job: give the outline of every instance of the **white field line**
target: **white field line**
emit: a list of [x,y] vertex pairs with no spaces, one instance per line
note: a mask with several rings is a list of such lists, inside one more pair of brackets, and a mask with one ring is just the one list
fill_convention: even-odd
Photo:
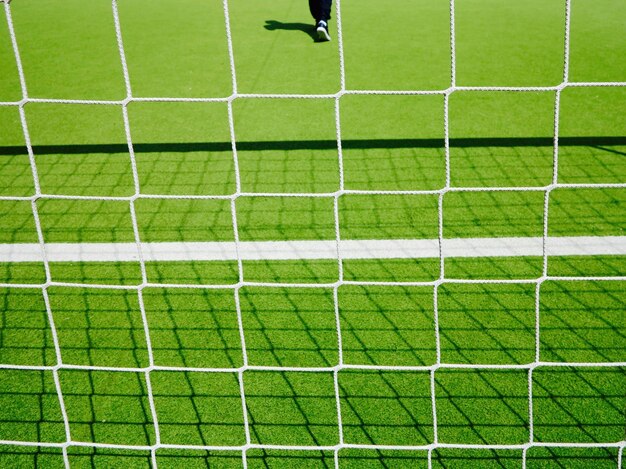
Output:
[[[526,237],[522,238],[460,238],[443,240],[443,256],[452,258],[475,257],[514,257],[543,255],[542,237]],[[439,257],[438,239],[418,240],[340,240],[341,259],[394,259],[435,258]],[[242,260],[294,260],[337,259],[337,245],[335,240],[319,241],[289,241],[239,242],[239,254]],[[237,259],[235,242],[160,242],[156,243],[140,243],[144,261],[224,261]],[[47,261],[58,262],[139,261],[138,245],[134,243],[45,243]],[[548,237],[546,247],[548,256],[626,255],[626,236],[609,237]],[[0,244],[0,262],[39,262],[43,260],[40,243],[26,244]]]

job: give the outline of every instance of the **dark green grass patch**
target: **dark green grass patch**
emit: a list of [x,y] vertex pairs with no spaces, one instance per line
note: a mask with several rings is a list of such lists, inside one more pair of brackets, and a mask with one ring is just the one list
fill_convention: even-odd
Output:
[[263,260],[257,261],[247,260],[242,262],[244,277],[244,281],[255,282],[298,283],[333,283],[339,281],[339,266],[337,260]]
[[606,255],[602,256],[550,256],[548,266],[548,274],[552,276],[570,276],[574,277],[597,276],[604,276],[615,277],[624,276],[626,272],[626,256],[620,255]]
[[39,215],[45,241],[49,243],[64,243],[72,242],[76,243],[105,242],[135,242],[129,203],[122,201],[45,199],[38,202]]
[[450,363],[493,364],[520,364],[534,362],[535,355],[535,284],[443,284],[438,291],[442,362]]
[[437,417],[439,441],[449,443],[480,444],[522,444],[529,441],[528,379],[526,370],[447,369],[438,371],[435,376],[436,384]]
[[80,288],[60,288],[54,287],[49,289],[49,298],[60,348],[63,364],[123,367],[148,367],[148,354],[145,333],[136,291]]
[[[0,186],[0,196],[28,196],[34,194],[34,183],[32,169],[25,144],[18,109],[13,107],[0,107],[0,125],[3,130],[0,134],[0,147],[10,147],[14,149],[13,154],[5,155],[0,153],[0,181],[4,181]],[[0,86],[0,94],[5,87]],[[0,56],[1,58],[4,51],[0,50]],[[3,44],[0,39],[0,49],[1,49]],[[4,64],[8,62],[0,58]]]
[[432,402],[430,396],[430,374],[426,372],[362,371],[349,370],[339,373],[339,385],[341,400],[342,425],[345,442],[354,444],[401,445],[426,445],[433,442],[433,429]]
[[147,388],[144,373],[123,372],[70,370],[63,370],[60,374],[60,381],[68,416],[71,437],[75,441],[130,445],[149,445],[154,443],[154,428],[148,401]]
[[445,195],[443,211],[444,221],[444,238],[519,237],[532,237],[541,236],[543,232],[543,193],[536,191],[508,191],[506,192],[452,192]]
[[[445,184],[445,174],[443,97],[439,96],[414,96],[359,95],[342,97],[340,104],[341,129],[343,157],[344,180],[346,189],[373,190],[430,190],[442,188]],[[376,119],[372,118],[371,109],[376,109]]]
[[5,467],[40,467],[48,469],[61,469],[65,468],[62,452],[61,448],[39,447],[17,446],[3,445],[0,449],[0,466]]
[[71,446],[67,449],[69,462],[72,468],[86,469],[91,468],[140,469],[147,469],[151,467],[150,461],[151,457],[150,452],[145,450],[126,450],[114,448],[93,448],[78,446]]
[[617,188],[594,188],[592,189],[556,189],[550,193],[549,236],[623,236],[626,230],[626,190]]
[[430,365],[436,362],[435,349],[434,308],[432,287],[367,286],[342,286],[338,292],[341,327],[343,358],[345,364],[381,365],[390,366]]
[[340,227],[342,239],[431,239],[437,237],[438,227],[437,197],[433,195],[362,195],[347,195],[340,198],[339,205]]
[[143,290],[143,298],[148,324],[155,365],[166,366],[212,368],[226,367],[235,368],[241,366],[243,362],[242,350],[233,290],[212,290],[168,288],[149,288]]
[[522,460],[522,450],[513,450],[495,449],[491,450],[485,449],[468,449],[442,448],[433,452],[433,467],[437,468],[458,469],[470,466],[474,468],[481,469],[498,468],[511,469],[520,467]]
[[237,199],[237,218],[240,241],[298,240],[327,240],[336,238],[333,202],[332,197],[275,197],[245,196]]
[[246,347],[249,364],[265,366],[327,367],[338,365],[338,342],[332,289],[262,288],[245,288],[239,291]]
[[322,468],[331,468],[335,467],[334,460],[334,453],[330,451],[290,450],[260,449],[252,449],[246,452],[246,461],[249,468],[265,469],[270,468],[303,468],[307,469]]
[[191,450],[167,449],[162,449],[156,450],[156,460],[159,468],[172,469],[177,469],[182,467],[193,469],[205,469],[208,467],[216,467],[222,469],[243,469],[243,459],[241,451],[213,451]]
[[426,258],[418,259],[350,259],[342,260],[344,277],[344,280],[353,281],[405,282],[418,281],[432,281],[438,278],[440,274],[440,259]]
[[238,265],[236,261],[152,261],[146,263],[146,271],[149,282],[159,284],[184,284],[225,285],[238,283],[239,277]]
[[597,362],[623,362],[626,358],[626,322],[623,315],[626,310],[626,291],[624,282],[592,282],[588,281],[566,282],[549,281],[542,284],[540,296],[541,300],[540,321],[541,361]]
[[153,102],[134,102],[129,105],[128,109],[141,192],[145,194],[184,195],[220,195],[235,193],[235,182],[234,161],[231,149],[227,107],[225,103]]
[[323,446],[337,444],[339,440],[336,402],[332,372],[287,372],[249,371],[244,374],[244,382],[247,408],[252,440],[254,443],[296,446],[309,445]]
[[0,362],[4,364],[27,365],[56,365],[56,359],[52,335],[42,291],[38,289],[13,289],[1,288],[0,293],[0,335],[3,339],[0,343]]
[[125,286],[134,285],[139,285],[142,281],[141,267],[139,262],[49,262],[51,276],[53,281],[61,282],[91,284],[116,285],[121,285]]
[[228,446],[241,446],[245,443],[244,416],[238,380],[236,373],[159,372],[151,374],[156,411],[162,443],[173,444]]
[[2,369],[0,373],[0,406],[2,410],[0,417],[0,439],[5,440],[39,442],[60,442],[65,441],[65,433],[61,411],[52,372],[48,371],[22,370],[14,370]]
[[[553,151],[552,138],[554,131],[554,93],[458,92],[450,96],[450,168],[452,185],[458,187],[492,187],[541,186],[549,184],[552,180]],[[470,141],[475,143],[469,146]]]
[[626,386],[626,375],[623,368],[567,368],[555,369],[541,367],[533,372],[533,388],[534,436],[537,441],[548,442],[614,442],[622,440],[624,436],[624,408],[626,401],[624,390]]
[[46,280],[46,275],[44,265],[42,262],[36,262],[14,263],[2,262],[0,265],[0,282],[12,284],[43,284]]
[[555,467],[555,465],[575,469],[581,469],[591,467],[602,469],[606,469],[619,467],[617,448],[588,448],[544,447],[533,447],[528,450],[526,459],[527,463],[527,467],[535,469]]
[[428,451],[422,451],[379,450],[369,449],[357,449],[347,448],[339,451],[339,455],[340,467],[354,469],[371,469],[383,467],[393,469],[400,469],[408,466],[418,468],[428,468]]
[[459,279],[470,279],[477,280],[484,279],[488,280],[501,279],[511,280],[518,279],[534,279],[538,278],[542,275],[543,261],[542,257],[536,256],[526,256],[514,257],[505,256],[501,257],[480,257],[444,258],[445,274],[446,278]]
[[233,109],[236,139],[242,143],[239,148],[238,155],[242,191],[249,192],[281,193],[332,192],[339,189],[339,168],[336,138],[334,100],[306,100],[292,99],[270,100],[258,99],[234,102]]
[[[128,147],[124,149],[126,139],[121,106],[74,105],[64,104],[33,103],[27,105],[25,110],[29,125],[29,131],[35,156],[42,193],[53,194],[101,196],[129,196],[135,193],[133,175]],[[121,148],[119,152],[103,152],[95,153],[90,150],[99,145],[114,145]]]

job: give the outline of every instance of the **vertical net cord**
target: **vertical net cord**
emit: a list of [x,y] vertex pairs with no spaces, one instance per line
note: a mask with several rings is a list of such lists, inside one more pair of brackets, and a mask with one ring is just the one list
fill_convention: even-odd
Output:
[[565,9],[564,39],[563,50],[563,69],[562,82],[555,92],[554,116],[553,129],[554,127],[553,150],[552,177],[551,185],[546,190],[544,195],[543,216],[542,251],[542,275],[537,281],[535,292],[535,361],[528,370],[528,385],[529,399],[528,404],[529,420],[529,443],[522,451],[522,459],[523,469],[527,468],[527,452],[534,442],[534,415],[533,372],[541,361],[541,341],[540,337],[541,329],[541,288],[543,284],[549,277],[548,258],[549,216],[549,204],[551,191],[558,185],[559,164],[558,166],[559,155],[560,102],[562,89],[567,86],[569,79],[570,31],[571,19],[571,0],[565,0]]
[[433,289],[433,324],[435,331],[436,361],[430,372],[430,387],[433,430],[433,443],[428,451],[428,468],[432,468],[433,451],[439,443],[436,396],[436,372],[441,364],[441,343],[439,321],[439,286],[445,282],[444,222],[443,211],[445,194],[449,191],[451,183],[449,104],[450,96],[456,86],[456,47],[455,24],[455,0],[449,0],[449,13],[450,21],[449,25],[450,53],[450,87],[443,96],[444,116],[444,146],[445,168],[445,183],[444,188],[438,192],[438,228],[439,268],[439,278],[435,283]]
[[56,365],[51,369],[63,422],[65,437],[65,441],[62,446],[62,454],[65,467],[69,469],[69,459],[67,449],[71,441],[70,427],[59,375],[59,370],[62,365],[62,359],[60,345],[48,294],[48,289],[52,281],[49,263],[47,257],[44,237],[38,212],[37,201],[41,194],[41,190],[36,163],[29,132],[24,106],[28,99],[28,95],[26,81],[12,18],[9,2],[5,2],[4,6],[9,34],[17,67],[22,98],[19,107],[19,115],[25,143],[27,149],[33,180],[35,194],[31,199],[31,208],[36,229],[38,242],[40,246],[46,279],[45,283],[41,288],[44,303],[53,341],[56,361]]
[[141,192],[128,114],[128,104],[132,98],[132,90],[124,48],[117,4],[117,0],[112,0],[112,10],[117,41],[126,93],[126,97],[122,105],[123,120],[129,153],[135,192],[129,203],[130,212],[134,237],[136,244],[142,279],[142,283],[137,289],[138,300],[144,331],[149,362],[149,366],[144,372],[149,405],[155,434],[155,441],[152,445],[150,452],[153,466],[157,468],[156,452],[161,443],[160,433],[150,374],[155,364],[148,322],[143,297],[143,290],[148,283],[147,274],[135,209],[135,201]]
[[235,175],[235,193],[230,200],[232,222],[238,273],[238,284],[234,290],[234,297],[240,338],[242,350],[242,365],[237,373],[241,400],[246,443],[242,450],[242,462],[244,469],[247,469],[247,452],[251,445],[250,427],[246,400],[244,380],[244,372],[249,366],[240,300],[240,290],[244,282],[243,262],[240,254],[238,225],[237,220],[236,201],[241,193],[241,181],[237,150],[233,111],[233,102],[237,97],[238,90],[232,36],[230,21],[230,16],[228,0],[223,0],[223,7],[229,62],[231,77],[232,93],[227,102],[229,127],[233,157],[233,164]]
[[338,290],[344,281],[343,261],[341,250],[340,218],[339,209],[339,199],[343,193],[345,188],[340,111],[340,101],[345,91],[345,67],[343,45],[341,13],[341,0],[336,0],[336,12],[340,84],[340,90],[334,101],[339,179],[339,191],[335,193],[333,200],[334,220],[338,273],[338,281],[333,288],[333,301],[335,317],[338,349],[338,365],[333,368],[333,383],[335,395],[338,429],[338,435],[339,443],[334,451],[334,460],[335,468],[339,469],[339,452],[344,444],[344,439],[341,408],[341,402],[339,382],[339,373],[343,365],[343,343],[342,339],[340,310]]

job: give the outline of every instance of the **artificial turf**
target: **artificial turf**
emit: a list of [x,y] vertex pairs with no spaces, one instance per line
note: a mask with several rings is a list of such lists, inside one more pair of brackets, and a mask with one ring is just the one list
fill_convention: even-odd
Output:
[[[556,443],[557,447],[521,449],[437,448],[433,452],[342,447],[337,456],[341,467],[460,467],[520,467],[525,457],[526,467],[617,467],[618,448],[558,448],[558,443],[614,443],[625,440],[626,370],[622,367],[553,367],[549,362],[626,362],[626,256],[549,256],[546,274],[569,278],[524,284],[545,274],[542,257],[390,259],[243,261],[241,273],[237,261],[149,262],[144,265],[149,287],[119,290],[144,283],[139,262],[49,263],[49,279],[42,262],[0,264],[0,440],[61,443],[67,439],[51,366],[59,365],[53,338],[52,319],[63,366],[58,377],[73,442],[147,446],[157,442],[148,390],[150,386],[162,444],[239,447],[246,443],[245,415],[252,445],[337,446],[340,420],[344,444],[414,446],[438,443],[477,445],[522,445],[530,441]],[[626,191],[623,187],[555,188],[546,197],[549,184],[623,184],[626,180],[626,92],[623,87],[576,87],[560,92],[558,167],[553,151],[555,92],[454,91],[449,97],[449,168],[446,163],[443,95],[343,95],[339,100],[342,159],[338,158],[335,99],[234,99],[232,110],[237,159],[233,153],[227,102],[132,102],[126,106],[135,159],[130,158],[121,105],[26,103],[24,110],[42,195],[121,197],[150,194],[133,202],[140,239],[145,242],[234,241],[231,200],[165,199],[157,196],[199,196],[244,193],[235,200],[237,234],[241,241],[335,240],[335,192],[341,189],[372,191],[432,191],[452,187],[440,200],[438,194],[343,194],[336,198],[341,239],[437,239],[441,212],[443,238],[542,237],[546,205],[549,236],[624,236]],[[133,97],[228,97],[233,87],[222,1],[119,0],[119,18]],[[127,96],[109,0],[13,0],[10,7],[30,98],[121,100]],[[343,0],[341,13],[346,88],[350,90],[442,90],[451,86],[450,3],[432,0]],[[563,82],[565,0],[456,0],[455,5],[455,85],[460,86],[554,86]],[[331,23],[332,43],[314,44],[306,2],[228,0],[238,93],[336,94],[341,84],[336,12]],[[572,3],[568,80],[626,82],[622,0],[578,0]],[[128,200],[51,199],[44,196],[34,201],[45,243],[133,242],[135,238]],[[37,243],[38,237],[31,200],[7,200],[36,194],[17,106],[0,107],[0,244]],[[150,467],[153,455],[146,449],[71,447],[66,452],[71,467]],[[255,448],[244,451],[248,467],[333,467],[334,451]],[[242,467],[242,451],[159,448],[153,456],[159,467]],[[0,467],[64,467],[64,456],[60,448],[0,445]],[[0,103],[23,99],[3,9],[0,13]],[[437,286],[341,285],[335,294],[332,284],[341,279],[359,282],[432,282],[443,279],[523,281],[518,283],[443,283]],[[409,371],[392,367],[436,365],[438,340],[441,362],[479,367],[435,370]],[[234,285],[244,282],[321,284],[315,288]],[[536,360],[537,338],[542,367],[487,369],[483,365],[525,365]],[[331,368],[341,363],[390,369],[342,369],[335,380]],[[158,284],[211,285],[219,288],[172,288]],[[274,368],[236,373],[245,361],[252,366]],[[515,190],[474,192],[462,188],[505,188]],[[76,285],[40,287],[48,280]],[[145,374],[151,355],[158,370]],[[328,368],[315,373],[296,368]],[[589,281],[588,276],[619,278]],[[13,365],[45,368],[9,369]]]

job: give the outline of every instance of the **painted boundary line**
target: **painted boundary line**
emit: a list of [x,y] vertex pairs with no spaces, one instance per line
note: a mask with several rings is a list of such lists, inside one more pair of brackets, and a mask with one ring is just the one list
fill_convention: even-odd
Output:
[[[336,240],[292,241],[234,242],[174,242],[140,243],[141,253],[144,261],[218,261],[247,260],[311,260],[338,259]],[[442,253],[445,258],[543,256],[543,237],[524,237],[519,238],[459,238],[443,240]],[[440,254],[438,239],[400,240],[340,240],[339,245],[340,259],[401,259],[438,258]],[[123,262],[139,261],[140,257],[138,243],[45,243],[47,261],[54,262]],[[626,236],[608,237],[547,237],[546,251],[548,256],[626,255]],[[40,243],[26,244],[0,244],[0,263],[42,262],[44,258]]]

